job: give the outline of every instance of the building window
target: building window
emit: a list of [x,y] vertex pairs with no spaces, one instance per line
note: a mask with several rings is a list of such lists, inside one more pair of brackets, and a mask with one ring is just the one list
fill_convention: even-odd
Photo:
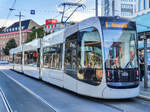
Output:
[[25,26],[22,26],[21,29],[24,30]]
[[15,31],[17,31],[17,27],[15,27]]

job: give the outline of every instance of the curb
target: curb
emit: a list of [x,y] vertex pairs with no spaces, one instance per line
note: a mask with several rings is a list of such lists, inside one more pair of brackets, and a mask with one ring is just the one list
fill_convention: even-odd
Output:
[[140,95],[137,97],[142,99],[149,100],[150,102],[150,97],[146,96],[140,94]]

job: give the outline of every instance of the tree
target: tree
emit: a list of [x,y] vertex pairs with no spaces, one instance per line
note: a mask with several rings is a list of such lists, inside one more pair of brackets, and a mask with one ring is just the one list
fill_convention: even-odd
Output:
[[15,39],[12,39],[8,41],[5,47],[4,49],[3,47],[3,50],[5,54],[5,55],[9,55],[9,50],[13,48],[17,47],[17,45]]
[[36,31],[37,33],[37,38],[43,38],[44,36],[44,31],[43,27],[40,27],[36,29],[33,29],[26,41],[27,44],[29,42],[36,38]]

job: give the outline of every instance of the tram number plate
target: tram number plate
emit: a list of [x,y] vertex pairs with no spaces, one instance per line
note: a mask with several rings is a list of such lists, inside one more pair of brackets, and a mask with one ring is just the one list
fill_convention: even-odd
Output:
[[129,76],[128,75],[128,73],[127,72],[123,72],[121,75],[125,77]]

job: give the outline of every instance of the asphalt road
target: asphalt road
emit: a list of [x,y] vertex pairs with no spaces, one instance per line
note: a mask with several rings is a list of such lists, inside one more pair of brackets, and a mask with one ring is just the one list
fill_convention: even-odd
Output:
[[[6,97],[6,98],[8,101],[11,108],[14,112],[55,112],[51,107],[43,102],[33,95],[31,94],[15,82],[2,73],[0,71],[0,87],[3,91]],[[0,111],[0,112],[4,112],[2,111]]]
[[[150,101],[146,101],[142,99],[134,98],[135,99],[117,100],[106,100],[98,99],[87,97],[82,96],[74,93],[46,83],[39,80],[34,79],[17,73],[9,70],[0,70],[6,73],[4,74],[0,72],[0,87],[2,84],[4,88],[6,83],[8,89],[4,91],[9,95],[7,95],[8,99],[12,99],[12,94],[8,92],[14,91],[11,88],[17,89],[15,91],[18,91],[18,93],[23,94],[19,92],[21,91],[22,91],[21,86],[18,87],[17,84],[15,87],[11,87],[14,81],[12,81],[12,79],[17,81],[30,90],[36,95],[40,97],[45,101],[54,109],[58,112],[121,112],[149,112],[150,108]],[[35,97],[30,94],[29,96],[27,93],[22,96],[19,97],[19,95],[19,94],[14,93],[13,95],[18,97],[21,101],[26,101],[26,99],[28,103],[22,108],[22,107],[23,106],[17,107],[22,109],[30,107],[32,105],[33,105],[31,96],[33,97]],[[35,104],[35,107],[40,108],[37,104]],[[8,84],[8,82],[12,82],[12,84]],[[3,78],[5,78],[6,81],[5,82]],[[7,91],[9,88],[10,90],[11,91]],[[1,82],[1,79],[2,80],[4,81]],[[10,100],[10,102],[14,102],[12,101]],[[17,104],[13,104],[11,105],[15,105]],[[31,99],[31,103],[30,101]]]

